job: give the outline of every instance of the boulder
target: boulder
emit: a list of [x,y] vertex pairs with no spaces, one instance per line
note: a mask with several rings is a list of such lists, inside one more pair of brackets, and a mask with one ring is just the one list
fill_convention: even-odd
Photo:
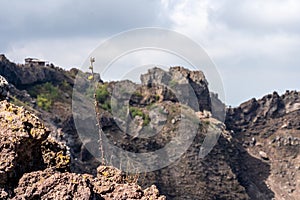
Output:
[[22,174],[35,170],[42,168],[44,163],[41,150],[41,143],[49,136],[49,132],[39,120],[36,116],[30,113],[23,108],[22,107],[18,107],[6,101],[1,101],[0,104],[0,174],[0,186],[14,184]]
[[87,176],[70,173],[61,173],[48,169],[43,171],[38,171],[26,174],[20,179],[19,184],[15,191],[16,196],[13,198],[14,200],[29,199],[80,199],[84,200],[95,199],[101,199],[99,195],[95,194],[93,187],[89,180]]
[[62,173],[48,169],[25,174],[20,180],[18,186],[14,191],[16,195],[13,200],[30,199],[80,199],[84,200],[95,199],[140,199],[145,200],[152,199],[165,200],[166,198],[160,195],[156,187],[152,186],[143,190],[140,186],[133,182],[126,182],[126,175],[114,167],[106,166],[102,166],[97,169],[98,173],[96,178],[87,174],[78,174],[66,172]]

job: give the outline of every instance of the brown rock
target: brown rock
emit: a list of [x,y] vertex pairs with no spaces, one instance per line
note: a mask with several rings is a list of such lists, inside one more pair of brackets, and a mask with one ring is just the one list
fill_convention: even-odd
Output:
[[87,176],[70,173],[67,172],[65,173],[56,172],[48,169],[44,171],[39,171],[25,174],[20,180],[18,186],[15,190],[16,196],[12,199],[16,200],[21,199],[79,199],[85,200],[94,199],[99,199],[101,197],[93,192],[93,187],[89,180]]
[[28,172],[39,169],[43,166],[43,160],[42,153],[40,148],[42,141],[46,139],[49,134],[49,132],[39,120],[37,117],[31,114],[22,107],[18,107],[12,104],[5,101],[1,101],[0,104],[0,150],[1,148],[0,157],[0,185],[10,184],[14,184],[22,174]]
[[153,186],[144,190],[140,186],[135,183],[122,183],[124,178],[121,171],[112,167],[102,166],[98,168],[98,173],[97,178],[93,178],[91,175],[83,174],[78,174],[66,172],[62,173],[48,169],[25,174],[20,180],[18,186],[14,191],[16,195],[13,199],[15,200],[24,199],[76,199],[84,200],[95,199],[141,199],[145,200],[154,199],[164,200],[166,198],[160,195],[157,188]]

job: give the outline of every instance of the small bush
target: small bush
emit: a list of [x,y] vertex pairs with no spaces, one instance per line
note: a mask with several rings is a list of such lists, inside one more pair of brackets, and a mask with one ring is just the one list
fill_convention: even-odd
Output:
[[134,107],[130,107],[130,113],[133,119],[134,118],[137,116],[143,117],[144,113],[142,112],[143,111],[138,108]]
[[50,82],[45,83],[40,85],[37,85],[33,87],[29,90],[29,94],[32,96],[37,98],[37,106],[47,111],[49,111],[54,101],[58,100],[60,96],[60,92],[57,86],[55,86]]
[[60,89],[66,92],[72,91],[72,87],[65,79],[60,85]]
[[111,109],[110,98],[110,94],[107,88],[108,88],[108,85],[106,84],[102,84],[104,85],[99,85],[96,90],[96,100],[99,102],[100,106],[102,109],[110,111]]
[[[108,88],[108,85],[106,84],[98,84],[96,88],[96,99],[99,103],[99,105],[102,109],[110,111],[111,110],[110,99],[110,94],[107,88]],[[88,87],[86,91],[86,96],[90,98],[94,98],[94,88],[92,87]]]
[[100,107],[105,110],[110,111],[111,111],[111,106],[109,101],[107,99],[104,103],[100,104]]
[[142,117],[143,121],[143,126],[147,126],[150,122],[151,120],[148,114],[145,114],[141,109],[134,107],[130,107],[129,110],[132,118],[136,118],[134,117],[138,116]]
[[96,90],[96,98],[98,102],[102,104],[106,102],[106,101],[109,97],[110,95],[107,89],[107,85],[99,85]]
[[143,117],[143,126],[145,126],[149,125],[151,120],[149,116],[150,115],[146,115],[146,113]]
[[42,108],[44,110],[49,111],[51,107],[52,103],[52,100],[48,98],[45,94],[41,94],[37,96],[37,103],[38,107]]
[[47,82],[45,83],[40,85],[36,85],[29,89],[28,91],[31,96],[36,97],[40,94],[44,94],[54,99],[58,97],[59,97],[59,90],[57,86],[54,86],[51,82]]

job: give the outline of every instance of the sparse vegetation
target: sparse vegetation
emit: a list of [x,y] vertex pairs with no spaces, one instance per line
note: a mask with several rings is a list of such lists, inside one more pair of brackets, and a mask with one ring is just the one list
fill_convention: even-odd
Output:
[[39,85],[37,85],[29,89],[28,92],[32,97],[37,97],[39,93],[40,94],[49,94],[46,96],[49,96],[53,98],[57,98],[59,95],[59,90],[57,86],[55,86],[50,82],[46,82],[46,83]]
[[94,98],[94,91],[95,93],[97,102],[99,103],[99,107],[100,107],[105,110],[110,111],[111,111],[110,93],[109,93],[108,89],[108,85],[106,84],[97,84],[95,90],[95,92],[93,87],[88,88],[86,92],[86,95],[90,98]]
[[149,115],[147,115],[145,114],[143,118],[144,122],[143,120],[143,126],[145,126],[149,125],[151,120]]
[[99,106],[105,110],[111,111],[109,110],[111,110],[110,99],[110,94],[107,89],[108,85],[106,84],[102,84],[104,85],[98,85],[97,89],[96,90],[96,99],[99,103]]
[[147,126],[150,122],[151,120],[148,114],[145,114],[140,108],[134,107],[130,107],[129,109],[131,117],[134,118],[137,116],[138,116],[142,117],[143,121],[143,126]]
[[66,92],[72,92],[72,88],[73,89],[71,85],[65,80],[60,84],[61,91],[62,90]]
[[137,116],[143,117],[144,114],[142,110],[138,108],[134,107],[130,107],[130,109],[129,110],[132,117],[133,118],[135,118]]
[[96,98],[98,102],[102,104],[106,102],[106,101],[109,97],[110,96],[108,91],[107,88],[107,84],[102,84],[104,85],[100,84],[102,85],[98,85],[96,89]]
[[28,102],[24,102],[20,100],[15,96],[11,96],[12,101],[11,102],[16,105],[21,107],[22,106],[26,108],[27,110],[31,110],[32,112],[32,109],[29,104]]
[[51,83],[50,82],[46,82],[46,83],[39,85],[35,86],[29,90],[28,91],[31,96],[37,98],[37,105],[44,110],[48,111],[50,110],[53,103],[54,102],[59,99],[59,88]]
[[52,100],[44,94],[41,94],[37,96],[37,103],[38,107],[42,108],[44,110],[49,111],[51,107],[52,103]]

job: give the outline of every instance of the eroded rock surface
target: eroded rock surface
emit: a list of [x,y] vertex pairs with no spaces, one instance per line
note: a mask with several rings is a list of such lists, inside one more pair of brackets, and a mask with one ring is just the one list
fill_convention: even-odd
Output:
[[41,143],[49,136],[49,132],[44,126],[38,119],[38,118],[27,111],[23,108],[19,107],[5,101],[0,101],[0,139],[1,151],[0,158],[1,162],[0,171],[0,183],[2,186],[8,184],[15,184],[16,180],[24,173],[40,169],[44,166],[41,149]]
[[[141,80],[142,84],[147,85],[156,85],[160,87],[166,86],[170,89],[174,89],[173,90],[176,95],[176,97],[181,103],[185,103],[194,109],[198,111],[199,110],[201,111],[206,110],[211,111],[211,103],[210,94],[208,88],[208,84],[206,79],[204,75],[201,71],[191,71],[182,67],[171,67],[168,72],[161,69],[157,68],[150,69],[146,74],[141,75]],[[167,95],[164,99],[170,99]]]
[[13,199],[66,199],[78,199],[82,200],[99,199],[140,199],[145,200],[154,199],[163,200],[166,198],[160,195],[157,188],[154,185],[144,190],[135,183],[127,183],[125,179],[126,177],[121,171],[115,168],[107,166],[102,166],[98,168],[97,178],[87,174],[78,174],[66,172],[63,173],[47,169],[43,171],[38,171],[26,174],[20,179],[18,186],[14,191],[16,195]]
[[1,101],[0,106],[0,198],[5,199],[102,199],[165,199],[165,197],[160,195],[156,187],[152,186],[144,190],[135,183],[130,183],[126,181],[126,175],[119,170],[112,167],[100,166],[97,171],[97,177],[87,174],[77,174],[68,172],[70,167],[69,164],[70,158],[67,154],[66,146],[50,137],[48,129],[41,123],[37,117],[22,107],[19,107],[5,101]]
[[[272,197],[279,200],[289,199],[294,200],[298,199],[300,195],[300,184],[298,180],[300,179],[300,170],[299,172],[300,161],[300,93],[296,91],[286,91],[286,93],[280,96],[275,92],[257,100],[253,99],[242,104],[238,107],[229,109],[227,113],[226,124],[232,135],[235,139],[236,145],[245,149],[248,154],[262,161],[261,165],[256,159],[251,159],[245,154],[241,154],[240,158],[241,162],[237,166],[245,170],[239,172],[240,182],[246,189],[252,199],[268,199]],[[264,187],[261,184],[263,180],[266,184]],[[270,191],[266,193],[268,187]],[[260,178],[264,176],[264,180]]]
[[[103,83],[98,75],[95,78],[105,93],[109,93],[108,98],[101,102],[101,123],[108,138],[116,146],[130,152],[143,153],[163,148],[176,135],[180,123],[189,115],[180,111],[181,106],[189,105],[192,109],[186,109],[189,113],[198,116],[202,127],[217,127],[222,133],[215,147],[205,158],[199,157],[205,135],[215,135],[204,129],[198,131],[191,145],[181,157],[165,168],[144,174],[140,174],[138,179],[141,186],[150,188],[144,189],[137,185],[125,174],[112,167],[97,167],[100,163],[87,148],[98,145],[98,137],[83,138],[78,135],[77,130],[94,131],[96,122],[93,118],[94,111],[87,107],[93,108],[93,100],[89,102],[84,101],[80,102],[84,106],[75,113],[75,117],[83,116],[83,125],[75,127],[71,111],[72,88],[76,74],[82,73],[82,77],[77,80],[81,93],[80,100],[86,97],[90,84],[89,78],[90,74],[74,69],[67,71],[51,66],[27,66],[14,64],[0,55],[0,74],[9,80],[10,100],[37,114],[51,131],[52,137],[45,137],[49,132],[45,129],[44,137],[32,136],[28,130],[37,128],[42,123],[25,120],[32,115],[23,114],[24,120],[17,124],[11,117],[19,120],[18,116],[27,110],[10,105],[6,102],[1,103],[1,136],[0,171],[0,199],[24,197],[26,199],[34,198],[45,199],[49,196],[58,199],[78,198],[99,199],[152,199],[165,198],[159,196],[158,190],[169,199],[254,199],[297,200],[300,195],[299,175],[300,113],[300,92],[289,91],[280,96],[276,92],[259,99],[253,99],[242,104],[236,108],[229,108],[226,118],[226,131],[223,124],[214,118],[224,120],[224,105],[218,98],[217,94],[210,93],[203,73],[190,71],[181,67],[175,67],[166,72],[155,67],[141,77],[142,84],[125,81]],[[32,90],[49,81],[59,89],[60,98],[54,102],[49,111],[43,110],[36,105],[36,96],[32,95]],[[109,104],[111,95],[127,102],[132,109],[128,112],[117,106],[118,111],[126,113],[125,118],[111,115]],[[197,102],[187,100],[182,102],[178,97],[183,94],[190,95],[194,92]],[[168,151],[165,155],[154,159],[159,162],[168,159]],[[7,98],[5,91],[2,99]],[[110,158],[106,161],[109,165]],[[68,145],[68,151],[64,144]],[[93,175],[83,174],[87,172]]]

